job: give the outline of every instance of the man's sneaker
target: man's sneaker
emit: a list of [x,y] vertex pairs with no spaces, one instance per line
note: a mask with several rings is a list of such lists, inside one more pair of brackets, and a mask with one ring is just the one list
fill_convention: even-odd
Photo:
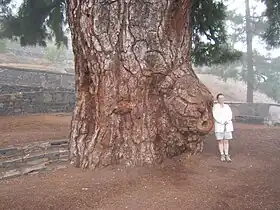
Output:
[[232,161],[229,155],[225,155],[225,158],[227,162],[231,162]]
[[225,155],[221,155],[220,161],[221,160],[223,162],[227,161],[226,160],[226,159]]

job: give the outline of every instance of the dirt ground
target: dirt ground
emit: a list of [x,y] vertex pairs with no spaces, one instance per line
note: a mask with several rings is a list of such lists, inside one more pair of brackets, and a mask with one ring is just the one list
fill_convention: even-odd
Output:
[[42,141],[52,139],[61,139],[69,137],[69,130],[70,126],[71,116],[65,114],[49,115],[45,115],[40,115],[18,116],[0,116],[0,148],[6,147],[11,145],[29,143],[27,142]]
[[[242,210],[246,209],[259,210],[280,210],[280,139],[280,128],[266,128],[262,126],[242,125],[236,125],[235,138],[231,143],[232,163],[221,163],[217,156],[216,143],[212,135],[207,139],[203,154],[190,157],[183,156],[166,161],[162,166],[147,168],[125,168],[117,166],[93,171],[83,171],[68,165],[66,168],[55,171],[0,181],[0,209],[11,209],[20,210],[41,209],[68,210],[72,209],[83,210],[102,209],[106,210],[141,209],[153,209],[212,210]],[[1,144],[16,143],[31,141],[35,139],[60,138],[67,137],[70,117],[44,116],[32,116],[25,118],[0,118],[1,138]],[[6,143],[2,143],[5,138]]]

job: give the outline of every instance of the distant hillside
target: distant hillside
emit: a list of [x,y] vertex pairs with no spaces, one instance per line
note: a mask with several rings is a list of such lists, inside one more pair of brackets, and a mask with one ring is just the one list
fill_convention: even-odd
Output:
[[[245,83],[240,81],[236,81],[232,79],[229,79],[225,82],[220,79],[216,76],[208,74],[198,74],[198,76],[203,83],[208,87],[214,96],[219,93],[224,93],[227,100],[231,101],[244,102],[246,101],[246,85]],[[255,90],[254,95],[254,102],[265,103],[277,103],[277,102],[270,98],[265,94]]]
[[21,47],[18,43],[7,41],[5,42],[6,46],[0,50],[0,66],[10,67],[12,68],[31,69],[51,71],[59,72],[64,73],[70,69],[73,69],[73,54],[70,49],[65,49],[59,50],[54,46],[50,46],[46,48],[42,47],[33,47],[29,46],[25,47]]

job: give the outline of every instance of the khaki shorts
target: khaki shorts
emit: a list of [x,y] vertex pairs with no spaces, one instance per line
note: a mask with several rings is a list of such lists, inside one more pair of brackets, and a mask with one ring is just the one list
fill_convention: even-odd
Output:
[[216,139],[219,140],[230,140],[234,137],[232,137],[232,132],[215,132]]

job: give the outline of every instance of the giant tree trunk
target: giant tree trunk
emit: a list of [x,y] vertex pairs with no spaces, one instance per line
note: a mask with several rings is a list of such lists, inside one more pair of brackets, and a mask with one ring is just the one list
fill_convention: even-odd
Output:
[[72,121],[70,140],[70,159],[76,166],[84,168],[92,168],[121,163],[128,165],[139,165],[155,163],[186,151],[195,152],[201,150],[202,144],[201,136],[206,135],[213,127],[211,107],[213,98],[209,91],[198,79],[192,69],[190,61],[190,29],[189,18],[191,0],[94,0],[68,0],[68,16],[72,37],[75,60],[76,86],[76,104]]

